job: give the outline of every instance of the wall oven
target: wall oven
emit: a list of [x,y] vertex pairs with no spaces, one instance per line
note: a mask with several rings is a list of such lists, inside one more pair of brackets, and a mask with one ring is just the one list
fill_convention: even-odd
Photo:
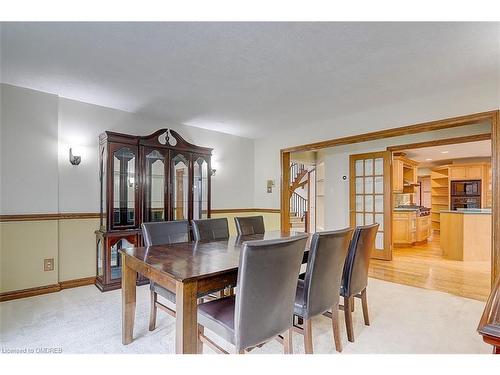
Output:
[[450,205],[451,210],[456,210],[460,208],[464,209],[477,208],[481,208],[481,180],[460,180],[456,181],[452,181],[450,187],[451,198]]
[[451,181],[451,196],[481,196],[481,180],[461,180],[457,181]]

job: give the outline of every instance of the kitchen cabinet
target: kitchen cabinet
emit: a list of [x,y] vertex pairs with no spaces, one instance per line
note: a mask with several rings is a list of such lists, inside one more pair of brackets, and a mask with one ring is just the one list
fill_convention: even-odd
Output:
[[426,241],[430,236],[431,234],[431,218],[428,214],[427,216],[421,216],[417,217],[416,242]]
[[449,167],[449,175],[450,179],[459,180],[475,180],[483,178],[483,174],[484,165],[478,164],[470,165],[453,166],[453,165]]
[[416,211],[406,211],[402,212],[394,212],[393,217],[393,244],[408,245],[412,244],[416,242],[417,230],[417,220]]
[[398,193],[414,193],[414,188],[417,183],[417,167],[419,163],[405,157],[404,154],[396,154],[393,158],[392,170],[393,172],[393,192]]

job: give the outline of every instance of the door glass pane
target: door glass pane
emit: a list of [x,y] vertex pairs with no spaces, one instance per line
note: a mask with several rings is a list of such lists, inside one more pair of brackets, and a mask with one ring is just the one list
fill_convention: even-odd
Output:
[[363,211],[363,195],[356,195],[356,211]]
[[165,203],[164,199],[165,195],[165,158],[159,151],[155,150],[146,155],[146,166],[145,197],[145,203],[146,207],[145,218],[147,222],[161,221],[165,220]]
[[355,170],[356,176],[362,176],[364,175],[363,168],[363,160],[356,160],[355,163]]
[[208,218],[208,165],[205,159],[200,157],[194,163],[194,180],[193,203],[193,218],[196,219]]
[[366,159],[365,162],[365,175],[373,175],[373,159]]
[[365,225],[368,225],[373,224],[374,221],[373,214],[365,214]]
[[384,215],[382,214],[375,214],[375,222],[379,224],[379,230],[382,231],[383,231],[384,219]]
[[373,177],[365,177],[365,189],[364,193],[367,194],[372,194],[374,189],[373,188]]
[[111,270],[111,279],[116,279],[121,277],[121,257],[118,251],[120,249],[133,247],[134,245],[126,239],[119,239],[111,248],[110,260]]
[[114,186],[113,209],[113,214],[114,224],[120,226],[127,226],[134,225],[135,221],[135,189],[136,185],[135,176],[135,154],[129,147],[123,147],[115,152],[113,156],[113,169]]
[[384,233],[380,232],[378,232],[376,236],[375,247],[377,249],[384,249]]
[[173,191],[173,216],[174,220],[188,220],[188,209],[189,175],[189,164],[187,159],[183,155],[179,154],[172,159],[172,175],[173,185],[172,183]]
[[383,158],[376,158],[374,163],[375,167],[374,174],[377,175],[383,175]]
[[355,190],[356,194],[362,194],[363,192],[363,178],[361,177],[357,178],[356,179],[356,183]]
[[377,176],[379,177],[375,177],[374,180],[375,193],[378,194],[383,194],[383,177],[381,176]]
[[364,225],[364,217],[363,213],[356,213],[356,226],[360,226]]
[[383,195],[375,195],[375,212],[383,212]]
[[365,206],[364,211],[368,212],[372,212],[373,210],[373,195],[365,195]]

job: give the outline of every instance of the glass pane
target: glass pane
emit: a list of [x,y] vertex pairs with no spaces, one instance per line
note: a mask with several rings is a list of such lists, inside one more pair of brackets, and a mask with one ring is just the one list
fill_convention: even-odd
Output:
[[373,159],[366,159],[365,162],[365,175],[373,175]]
[[365,207],[364,211],[367,212],[372,212],[373,210],[373,195],[365,195]]
[[373,192],[373,177],[365,177],[365,182],[364,187],[365,185],[365,189],[364,193],[367,194],[372,194]]
[[356,160],[355,163],[355,170],[356,176],[362,176],[364,175],[363,168],[363,160]]
[[365,225],[369,225],[374,223],[374,221],[373,214],[365,214],[364,217],[365,221]]
[[193,209],[194,210],[193,215],[193,219],[208,218],[208,213],[207,209],[208,207],[208,165],[205,159],[200,157],[194,163],[194,174]]
[[357,177],[355,183],[356,184],[355,189],[356,194],[362,194],[363,192],[363,178],[361,177]]
[[374,178],[375,193],[378,194],[383,194],[383,177],[381,176]]
[[383,175],[383,158],[376,158],[374,163],[375,167],[374,174],[377,175]]
[[363,213],[356,213],[356,226],[360,226],[364,225],[364,218]]
[[116,279],[121,277],[121,257],[117,250],[124,248],[130,248],[135,246],[125,239],[119,239],[111,248],[110,264],[111,266],[111,279]]
[[363,199],[363,195],[356,195],[356,211],[364,211]]
[[146,172],[145,199],[146,208],[145,217],[147,222],[161,221],[165,220],[165,200],[164,202],[165,194],[165,158],[159,151],[155,150],[146,155]]
[[383,204],[383,200],[384,196],[382,195],[375,195],[375,212],[383,212],[384,205]]
[[378,232],[376,236],[375,247],[376,249],[380,249],[383,250],[384,248],[384,233],[380,232]]
[[103,275],[103,247],[102,240],[100,239],[98,239],[97,244],[97,275],[98,277],[102,277]]
[[189,177],[188,175],[189,171],[188,167],[189,163],[183,155],[179,154],[172,159],[173,200],[173,210],[174,220],[188,220],[188,207]]
[[379,230],[382,231],[383,231],[384,219],[384,215],[382,214],[375,214],[375,222],[378,223],[379,223]]
[[135,154],[127,146],[116,151],[113,156],[114,189],[113,206],[113,212],[114,224],[119,226],[134,225],[135,221],[135,188],[136,184],[135,177]]

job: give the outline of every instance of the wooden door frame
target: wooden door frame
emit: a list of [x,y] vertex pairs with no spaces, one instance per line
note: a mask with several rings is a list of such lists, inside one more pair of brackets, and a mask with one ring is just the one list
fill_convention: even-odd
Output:
[[290,225],[289,213],[290,213],[289,201],[286,196],[288,191],[290,156],[291,152],[315,151],[338,146],[394,137],[452,128],[483,122],[489,123],[491,128],[492,154],[492,196],[493,200],[492,215],[492,269],[491,276],[493,281],[500,273],[500,157],[500,110],[491,111],[444,119],[378,131],[328,140],[285,148],[280,150],[281,175],[280,197],[281,231],[289,231]]

